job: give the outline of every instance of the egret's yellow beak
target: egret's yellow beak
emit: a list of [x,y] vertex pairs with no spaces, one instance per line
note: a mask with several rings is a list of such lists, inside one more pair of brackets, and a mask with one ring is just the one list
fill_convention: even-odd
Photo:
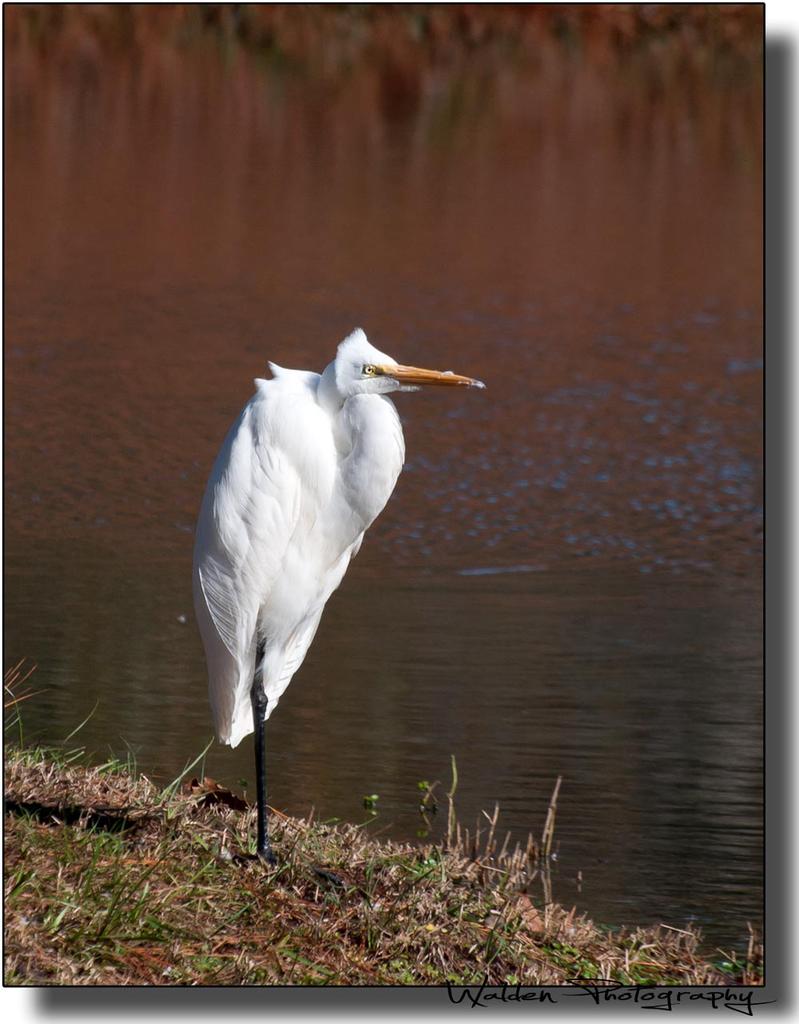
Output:
[[376,367],[377,373],[393,378],[404,385],[419,386],[461,386],[485,388],[485,384],[479,380],[456,374],[451,371],[440,371],[400,365],[382,365]]

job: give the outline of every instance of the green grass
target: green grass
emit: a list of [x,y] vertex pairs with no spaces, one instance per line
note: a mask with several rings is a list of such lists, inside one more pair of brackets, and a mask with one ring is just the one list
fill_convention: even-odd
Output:
[[253,811],[208,801],[208,786],[160,791],[121,761],[88,768],[73,754],[10,748],[6,762],[5,917],[5,980],[8,985],[156,984],[160,985],[357,984],[562,984],[574,978],[611,978],[623,983],[704,984],[761,983],[760,946],[753,938],[747,958],[726,954],[714,965],[699,956],[697,932],[660,928],[612,932],[536,896],[541,870],[534,847],[497,854],[491,828],[478,844],[454,825],[449,842],[417,845],[375,840],[363,826],[310,822],[274,813],[271,820],[279,867],[271,871],[247,855],[252,853]]

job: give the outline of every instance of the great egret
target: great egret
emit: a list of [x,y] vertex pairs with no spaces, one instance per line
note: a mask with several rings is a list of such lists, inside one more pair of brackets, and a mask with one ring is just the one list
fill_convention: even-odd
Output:
[[404,366],[371,345],[362,329],[357,329],[338,346],[336,356],[321,374],[269,365],[274,379],[255,381],[256,391],[227,435],[210,474],[197,524],[193,577],[195,610],[207,658],[210,702],[218,741],[234,747],[250,732],[255,732],[258,856],[272,865],[276,862],[268,839],[265,771],[265,723],[304,658],[317,629],[325,603],[340,582],[367,529],[382,510],[394,488],[404,460],[404,438],[398,414],[387,392],[417,390],[422,386],[484,387],[483,382],[455,374]]

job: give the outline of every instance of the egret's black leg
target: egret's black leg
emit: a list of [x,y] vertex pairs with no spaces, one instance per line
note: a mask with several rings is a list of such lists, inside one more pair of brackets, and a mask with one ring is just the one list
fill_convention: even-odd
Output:
[[265,731],[265,715],[267,704],[262,678],[264,647],[263,641],[259,641],[257,647],[255,669],[251,694],[251,700],[253,712],[257,803],[257,854],[260,859],[271,865],[277,862],[271,847],[268,835],[268,816],[266,800]]

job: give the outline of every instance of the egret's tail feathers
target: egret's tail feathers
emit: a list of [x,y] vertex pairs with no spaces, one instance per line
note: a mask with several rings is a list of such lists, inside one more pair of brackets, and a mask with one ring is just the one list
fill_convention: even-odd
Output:
[[[217,739],[221,743],[235,747],[254,730],[251,694],[255,669],[255,652],[252,646],[247,648],[246,656],[233,656],[217,630],[204,632],[209,678],[209,696]],[[264,718],[268,719],[302,662],[318,626],[321,613],[320,608],[282,644],[274,643],[267,646],[262,670],[265,682],[264,688],[267,699],[267,710]],[[210,621],[210,614],[204,601],[199,601],[197,609],[198,619]]]
[[244,709],[237,709],[237,712],[230,722],[229,726],[224,735],[218,735],[219,741],[235,748],[245,737],[253,732],[253,720],[251,707]]
[[[224,730],[218,734],[219,741],[235,748],[243,739],[254,731],[254,726],[252,704],[250,692],[251,682],[249,686],[242,688],[244,694],[238,698],[232,715]],[[265,716],[267,720],[278,703],[277,699],[269,698]]]

